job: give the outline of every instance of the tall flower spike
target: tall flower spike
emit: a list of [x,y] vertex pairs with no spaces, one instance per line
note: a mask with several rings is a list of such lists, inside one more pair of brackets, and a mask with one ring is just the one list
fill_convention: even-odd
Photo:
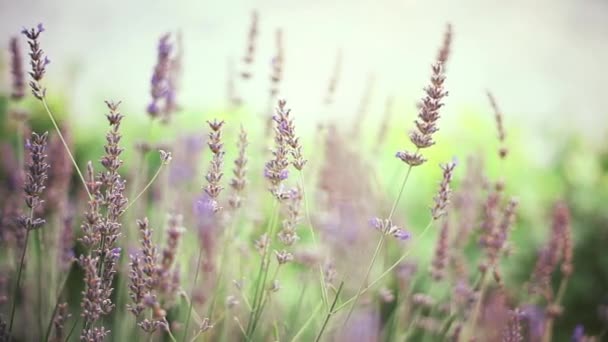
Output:
[[251,11],[251,22],[248,34],[247,41],[247,47],[243,59],[244,69],[241,73],[241,77],[244,79],[248,79],[252,77],[252,73],[251,68],[255,58],[256,41],[258,34],[258,11]]
[[46,66],[51,62],[40,47],[39,37],[42,32],[44,32],[44,28],[42,24],[38,24],[35,28],[25,29],[25,28],[20,32],[25,35],[28,40],[30,50],[29,54],[30,58],[31,71],[29,73],[31,78],[30,85],[33,95],[40,100],[45,96],[46,90],[41,84],[40,81],[42,80],[46,70]]
[[272,152],[273,158],[265,164],[264,176],[271,182],[271,190],[274,194],[278,190],[283,180],[287,179],[289,173],[287,169],[289,165],[288,154],[290,152],[286,133],[290,126],[289,125],[285,118],[288,113],[284,109],[285,104],[284,101],[280,101],[279,106],[276,110],[276,114],[273,118],[276,124],[275,131],[275,145]]
[[279,93],[279,86],[282,79],[284,58],[283,43],[283,37],[282,30],[278,29],[275,34],[275,38],[276,50],[275,55],[272,60],[272,71],[270,76],[271,84],[270,93],[272,99]]
[[[27,165],[26,175],[24,188],[26,204],[33,214],[44,202],[41,198],[42,193],[46,187],[46,181],[48,177],[48,170],[49,166],[46,161],[47,133],[39,135],[33,131],[31,140],[28,140],[27,147],[30,153],[30,160]],[[36,229],[40,227],[45,223],[45,219],[28,216],[23,215],[18,220],[21,227],[28,230]]]
[[444,67],[450,56],[452,39],[453,39],[453,34],[452,27],[451,23],[448,23],[445,30],[443,43],[438,53],[437,57],[437,61],[441,62],[444,65]]
[[25,73],[23,63],[23,58],[22,51],[20,46],[18,37],[11,37],[9,45],[10,59],[10,70],[12,78],[12,83],[11,98],[16,101],[17,101],[23,98],[25,94]]
[[213,154],[209,170],[206,175],[207,185],[203,188],[206,193],[214,203],[217,203],[217,199],[223,188],[220,183],[223,174],[222,170],[224,154],[223,144],[221,140],[222,138],[222,127],[225,121],[219,121],[215,118],[214,121],[207,121],[210,128],[208,146],[212,153]]
[[499,157],[502,159],[506,158],[507,154],[508,154],[508,150],[505,143],[506,135],[503,122],[503,114],[498,105],[492,93],[488,91],[487,96],[494,113],[498,133],[499,145],[500,143],[499,152]]
[[419,166],[427,160],[419,153],[420,149],[428,148],[436,143],[433,139],[433,134],[438,131],[437,122],[440,117],[439,110],[443,105],[442,99],[448,95],[443,86],[445,79],[444,69],[441,61],[437,61],[432,67],[432,72],[430,85],[425,88],[425,96],[418,105],[419,109],[418,119],[415,120],[416,129],[409,133],[410,141],[417,147],[416,152],[402,151],[396,153],[396,157],[411,166]]
[[170,41],[171,35],[168,32],[159,39],[157,51],[157,61],[152,74],[150,92],[151,100],[147,108],[147,112],[153,119],[161,115],[161,102],[165,100],[169,92],[169,78],[171,67],[171,54],[173,50],[173,46]]
[[237,145],[238,149],[238,156],[234,162],[233,177],[230,184],[233,190],[233,194],[229,201],[230,206],[234,209],[241,207],[242,193],[247,183],[246,176],[248,160],[246,154],[246,149],[248,145],[247,134],[242,125]]
[[439,185],[439,189],[438,194],[434,197],[435,205],[431,209],[432,216],[435,221],[446,214],[446,209],[449,204],[450,200],[450,195],[452,191],[450,187],[450,183],[452,179],[453,175],[453,171],[456,165],[455,161],[440,165],[440,166],[443,171],[443,176],[442,180]]
[[432,262],[431,273],[432,277],[435,281],[439,281],[443,279],[445,275],[445,272],[448,260],[449,238],[449,220],[444,220],[440,231],[435,250],[435,254]]
[[294,119],[290,116],[291,110],[286,108],[286,100],[279,100],[278,105],[278,109],[273,119],[276,123],[277,134],[282,135],[282,138],[288,146],[292,159],[291,163],[297,170],[301,171],[306,163],[308,161],[303,158],[302,151],[302,147],[298,137],[296,137]]

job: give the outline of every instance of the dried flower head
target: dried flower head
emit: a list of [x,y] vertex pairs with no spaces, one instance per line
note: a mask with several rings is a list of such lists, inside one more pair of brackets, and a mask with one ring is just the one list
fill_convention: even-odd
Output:
[[241,207],[242,198],[242,194],[247,183],[246,175],[248,159],[246,155],[246,150],[248,145],[247,134],[242,125],[241,125],[238,143],[237,142],[238,151],[238,155],[234,162],[233,177],[230,182],[230,185],[233,190],[232,196],[229,200],[230,206],[234,209]]
[[224,154],[223,144],[221,140],[222,138],[222,128],[224,121],[212,120],[214,121],[206,121],[211,129],[208,135],[209,139],[207,143],[209,148],[213,154],[209,170],[206,176],[207,184],[204,188],[204,190],[211,200],[217,203],[217,199],[223,188],[220,183],[223,174],[222,170]]
[[493,95],[490,91],[487,91],[487,96],[491,106],[494,112],[495,119],[498,132],[498,137],[500,146],[499,149],[499,156],[502,160],[507,156],[508,152],[508,148],[506,146],[506,135],[504,126],[503,121],[503,114],[498,105]]
[[283,251],[275,251],[276,259],[277,257],[277,262],[281,265],[285,264],[289,262],[293,261],[294,258],[293,255],[285,250],[281,250]]
[[442,180],[439,185],[438,194],[434,197],[435,205],[431,209],[431,213],[434,220],[437,220],[443,216],[447,214],[446,208],[447,208],[450,202],[450,196],[452,191],[450,187],[450,183],[452,179],[454,169],[456,165],[456,162],[452,162],[440,165],[440,166],[443,171],[443,176]]
[[46,89],[40,83],[46,71],[46,66],[51,62],[40,47],[39,37],[42,32],[44,32],[44,28],[42,24],[38,24],[35,28],[25,29],[25,28],[20,32],[27,37],[30,50],[29,54],[30,58],[31,71],[29,73],[31,78],[30,85],[33,95],[40,100],[46,95]]
[[451,23],[447,23],[446,26],[445,30],[443,43],[438,53],[437,57],[437,61],[441,62],[444,66],[448,60],[451,50],[451,45],[453,37],[453,32]]
[[72,315],[68,312],[69,308],[67,303],[62,303],[57,305],[57,311],[54,319],[53,324],[55,328],[55,332],[54,336],[51,341],[55,342],[59,342],[64,341],[65,323]]
[[324,101],[326,105],[333,103],[333,101],[338,83],[340,78],[340,74],[342,65],[342,52],[340,49],[337,54],[334,66],[329,82],[326,95]]
[[272,60],[272,69],[270,77],[271,81],[270,95],[272,99],[279,94],[279,86],[282,78],[284,63],[283,35],[281,29],[277,29],[275,33],[275,54]]
[[445,219],[440,229],[439,237],[436,244],[434,257],[431,266],[431,274],[432,278],[436,281],[442,280],[445,276],[446,267],[448,262],[449,252],[449,221]]
[[393,224],[391,220],[387,219],[382,219],[375,217],[370,220],[370,225],[375,229],[383,233],[383,234],[392,236],[400,240],[407,240],[411,237],[410,233]]
[[259,16],[257,11],[251,11],[251,21],[248,33],[247,40],[247,45],[245,53],[242,59],[244,64],[243,67],[244,69],[241,73],[241,77],[244,79],[248,79],[252,77],[252,65],[254,61],[255,57],[256,46],[256,42],[258,34],[258,20]]
[[23,98],[25,94],[25,73],[23,63],[23,58],[22,51],[20,46],[18,37],[11,37],[9,45],[10,59],[10,72],[12,77],[12,81],[11,98],[16,101],[17,101]]

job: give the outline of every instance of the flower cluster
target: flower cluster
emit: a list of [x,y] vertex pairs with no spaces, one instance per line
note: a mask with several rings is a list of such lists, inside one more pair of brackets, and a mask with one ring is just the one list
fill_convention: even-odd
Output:
[[411,237],[410,233],[393,224],[391,220],[387,219],[382,219],[375,217],[370,220],[370,225],[375,229],[381,232],[386,235],[390,235],[400,240],[407,240]]

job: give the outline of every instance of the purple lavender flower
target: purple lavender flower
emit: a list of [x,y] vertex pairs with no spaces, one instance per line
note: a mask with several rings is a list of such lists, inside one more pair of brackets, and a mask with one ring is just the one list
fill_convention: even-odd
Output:
[[10,67],[12,79],[12,85],[11,98],[14,100],[19,100],[23,98],[25,94],[25,72],[23,66],[22,58],[23,58],[21,49],[19,43],[18,37],[11,37],[9,48],[11,57],[10,63]]
[[398,239],[403,241],[407,240],[411,237],[411,233],[401,229],[396,229],[392,234],[394,237]]
[[585,336],[584,331],[584,326],[580,324],[577,324],[575,328],[572,336],[571,339],[572,342],[582,342]]
[[375,217],[369,220],[370,226],[386,235],[390,235],[400,240],[406,240],[410,238],[411,234],[405,230],[404,230],[393,224],[391,220],[383,219],[385,220]]

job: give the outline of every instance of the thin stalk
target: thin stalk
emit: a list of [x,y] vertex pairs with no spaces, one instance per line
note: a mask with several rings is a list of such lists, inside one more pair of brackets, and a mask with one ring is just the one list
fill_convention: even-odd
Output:
[[[263,253],[258,274],[256,278],[255,290],[254,294],[252,310],[250,314],[249,320],[247,328],[247,335],[249,339],[249,333],[252,327],[253,321],[257,312],[260,300],[259,296],[261,295],[260,290],[263,289],[263,285],[265,282],[265,275],[267,276],[268,268],[265,266],[266,262],[266,257],[272,241],[272,232],[274,229],[275,221],[277,220],[278,212],[278,202],[279,201],[275,200],[273,206],[273,210],[271,218],[266,228],[267,236],[270,240]],[[266,272],[263,270],[266,269]]]
[[[305,282],[298,298],[297,304],[292,310],[290,314],[291,317],[289,322],[288,327],[293,327],[297,324],[298,320],[298,314],[301,310],[303,302],[304,297],[307,289],[308,282]],[[287,334],[287,338],[288,337],[292,334],[290,329]]]
[[23,174],[24,166],[24,140],[23,123],[20,119],[17,122],[17,157],[19,174],[20,178]]
[[343,324],[343,328],[345,327],[349,320],[359,299],[363,292],[362,291],[371,272],[372,268],[387,235],[383,232],[379,241],[377,245],[367,270],[355,297],[353,303],[350,308],[346,318]]
[[[555,305],[559,305],[562,299],[566,289],[568,283],[569,277],[564,277],[561,281],[554,302]],[[554,317],[551,316],[547,322],[546,328],[543,334],[542,338],[542,342],[548,342],[552,340],[552,336],[554,321]]]
[[471,333],[475,328],[481,307],[481,304],[483,300],[483,296],[488,284],[488,279],[487,274],[491,268],[488,268],[482,275],[479,281],[481,285],[480,289],[480,293],[476,303],[474,309],[473,313],[471,317],[471,320],[463,333],[464,340],[466,341]]
[[[11,334],[14,320],[14,316],[16,308],[17,295],[18,289],[19,291],[23,267],[27,248],[29,237],[30,229],[26,230],[26,234],[24,246],[21,257],[17,277],[17,279],[13,293],[13,301],[11,307],[10,321],[9,322],[8,336],[12,336]],[[33,210],[30,211],[33,213]]]
[[50,110],[45,97],[43,96],[41,100],[44,107],[63,145],[82,183],[87,194],[89,199],[92,199],[92,196],[88,189],[86,181],[73,156],[66,141],[65,140],[57,124],[53,114]]
[[[193,297],[200,269],[200,265],[202,257],[203,251],[203,250],[200,246],[199,248],[199,252],[195,274],[195,276],[194,280],[190,297]],[[190,321],[191,314],[193,309],[193,302],[194,301],[190,300],[188,312],[185,324],[184,332],[182,338],[182,342],[186,340],[188,333],[188,329]]]
[[[386,236],[383,231],[383,233],[378,243],[375,251],[365,276],[358,290],[352,305],[346,318],[344,322],[343,327],[347,324],[361,295],[361,290],[362,290],[373,267],[375,261]],[[409,165],[401,185],[398,195],[393,204],[390,212],[388,217],[388,221],[391,220],[395,212],[399,202],[402,196],[408,179],[412,169],[412,165]]]
[[159,175],[165,164],[165,163],[161,162],[161,163],[157,170],[153,176],[150,180],[145,186],[135,197],[132,201],[131,200],[125,209],[124,208],[123,214],[143,195],[154,182]]
[[343,288],[344,282],[343,280],[340,284],[335,296],[334,301],[333,301],[329,311],[328,312],[325,319],[320,331],[318,335],[317,334],[316,342],[319,342],[326,328],[328,323],[334,312],[335,311],[333,311],[339,298],[341,292]]
[[38,313],[37,318],[39,336],[41,336],[43,332],[43,308],[42,283],[42,257],[41,236],[41,232],[38,228],[34,233],[34,239],[36,255],[37,273],[37,295],[38,293],[37,302],[37,309]]
[[57,296],[54,307],[53,308],[52,314],[47,327],[44,340],[46,342],[48,342],[53,323],[58,307],[60,300],[60,298],[65,288],[66,283],[67,284],[68,277],[67,274],[58,290]]
[[[271,294],[271,293],[270,289],[266,289],[266,291],[262,293],[262,295],[261,304],[254,322],[254,324],[252,328],[251,335],[254,333],[258,323],[261,317],[266,304],[268,301]],[[277,278],[280,268],[281,265],[279,264],[276,269],[272,278],[272,279],[271,283],[275,283],[274,282]],[[266,293],[265,297],[264,293]]]
[[[406,252],[394,263],[377,278],[361,291],[361,295],[370,289],[386,276],[402,262],[406,257],[410,255],[411,249]],[[355,300],[356,296],[349,299],[336,308],[336,312],[342,309],[350,303]],[[419,238],[420,239],[427,233],[432,225],[433,221],[431,220],[427,226],[424,229]]]
[[76,327],[79,322],[81,317],[80,316],[75,319],[73,324],[69,332],[64,341],[64,342],[68,342],[70,338],[74,332]]
[[[304,178],[303,171],[299,171],[300,181],[300,186],[302,190],[303,200],[304,198],[305,209],[307,221],[313,242],[314,245],[317,246],[316,238],[310,214],[309,206],[304,184]],[[322,265],[319,263],[318,267],[319,273],[319,279],[323,301],[327,308],[328,304],[328,297],[327,290],[325,285],[326,283]]]
[[217,298],[220,290],[224,288],[222,285],[224,276],[228,253],[232,244],[230,243],[234,240],[233,237],[233,231],[236,224],[238,217],[235,213],[235,217],[231,223],[228,227],[224,235],[224,242],[222,243],[223,249],[222,254],[220,260],[217,282],[217,291],[214,291],[213,297],[209,309],[208,314],[210,319],[212,319]]
[[316,316],[316,315],[323,306],[324,305],[321,301],[313,311],[312,315],[309,318],[302,326],[294,336],[291,342],[295,342],[303,333],[308,326],[309,326]]

